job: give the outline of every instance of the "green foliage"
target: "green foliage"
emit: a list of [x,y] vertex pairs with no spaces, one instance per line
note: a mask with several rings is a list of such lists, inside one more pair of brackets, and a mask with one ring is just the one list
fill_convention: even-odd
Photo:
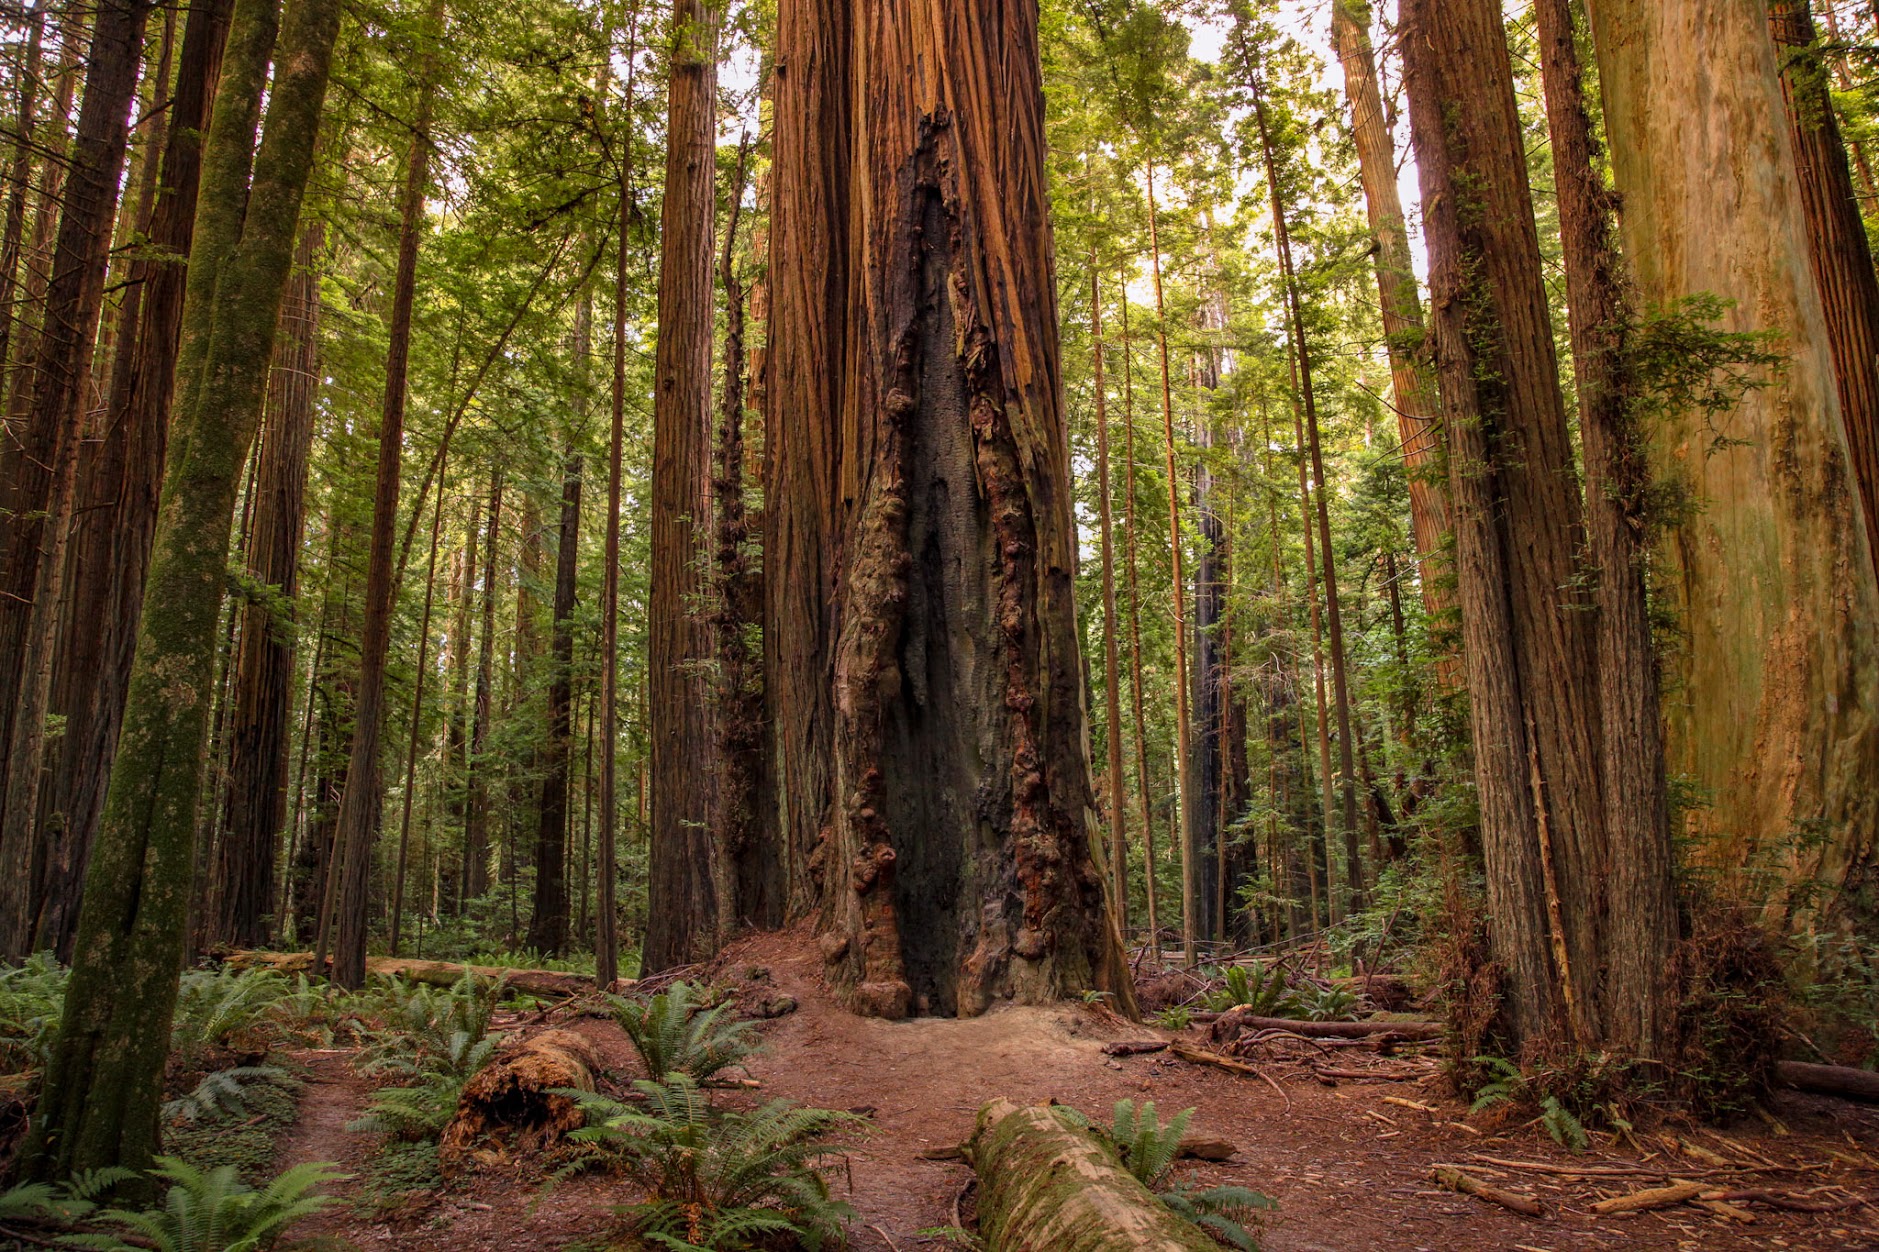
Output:
[[1166,1124],[1161,1123],[1153,1100],[1138,1105],[1126,1098],[1116,1103],[1108,1137],[1125,1167],[1170,1209],[1234,1247],[1251,1250],[1258,1246],[1247,1224],[1256,1223],[1259,1212],[1276,1208],[1274,1201],[1260,1193],[1238,1186],[1197,1187],[1187,1181],[1171,1179],[1179,1154],[1179,1146],[1195,1111],[1191,1108],[1182,1111]]
[[1355,1019],[1358,996],[1346,987],[1339,985],[1318,986],[1312,983],[1296,993],[1296,1007],[1305,1020],[1317,1022],[1346,1021]]
[[283,975],[271,970],[241,971],[225,968],[218,970],[188,970],[182,975],[172,1030],[172,1051],[184,1066],[191,1065],[208,1052],[244,1044],[265,1046],[264,1029],[274,1021],[276,1013],[295,995],[295,987]]
[[1257,964],[1251,967],[1235,964],[1224,971],[1224,986],[1208,993],[1204,1001],[1210,1010],[1221,1011],[1243,1007],[1260,1016],[1280,1017],[1293,1015],[1297,998],[1289,986],[1285,971],[1277,965]]
[[108,1168],[86,1172],[60,1183],[24,1183],[0,1192],[0,1221],[10,1222],[29,1221],[67,1225],[85,1218],[96,1210],[102,1197],[115,1188],[137,1177],[136,1171],[120,1168]]
[[278,1078],[246,1084],[241,1092],[241,1108],[205,1113],[196,1120],[166,1119],[162,1129],[162,1151],[205,1169],[226,1165],[234,1167],[242,1180],[259,1185],[273,1174],[279,1140],[296,1122],[303,1084],[298,1077],[285,1072]]
[[152,1176],[170,1184],[162,1206],[141,1210],[111,1209],[96,1213],[96,1220],[124,1227],[127,1237],[102,1234],[72,1237],[66,1241],[72,1246],[116,1252],[155,1248],[158,1252],[263,1252],[273,1246],[290,1225],[330,1205],[332,1199],[315,1193],[318,1186],[344,1178],[328,1163],[309,1163],[286,1170],[259,1191],[241,1182],[231,1166],[203,1171],[176,1157],[159,1157]]
[[254,1087],[287,1081],[291,1076],[277,1065],[239,1066],[207,1073],[191,1091],[176,1099],[165,1102],[162,1111],[165,1120],[192,1124],[202,1120],[246,1112]]
[[1164,1029],[1177,1032],[1187,1031],[1192,1025],[1192,1010],[1185,1006],[1173,1006],[1162,1010],[1155,1015],[1156,1023]]
[[0,1072],[13,1073],[42,1069],[61,1014],[68,972],[48,953],[33,954],[19,967],[0,968]]
[[464,1084],[489,1062],[502,1038],[489,1036],[489,1025],[504,984],[468,972],[448,990],[389,979],[376,990],[385,1009],[385,1025],[377,1042],[362,1054],[361,1065],[366,1072],[397,1074],[401,1082],[375,1091],[365,1116],[350,1123],[348,1129],[409,1141],[434,1140],[454,1116]]
[[766,1238],[783,1235],[810,1249],[839,1244],[851,1209],[831,1197],[821,1166],[840,1152],[863,1121],[854,1115],[773,1101],[751,1111],[714,1110],[695,1080],[678,1072],[663,1082],[640,1080],[633,1085],[645,1100],[645,1109],[590,1093],[566,1092],[581,1103],[589,1124],[570,1137],[595,1149],[598,1163],[611,1167],[645,1190],[648,1200],[622,1210],[637,1235],[660,1246],[694,1252],[727,1252],[761,1246]]
[[732,1019],[733,1007],[729,1002],[706,1008],[696,987],[680,980],[664,992],[644,1000],[610,996],[615,1018],[643,1059],[649,1075],[657,1080],[682,1075],[700,1084],[761,1050],[754,1026]]

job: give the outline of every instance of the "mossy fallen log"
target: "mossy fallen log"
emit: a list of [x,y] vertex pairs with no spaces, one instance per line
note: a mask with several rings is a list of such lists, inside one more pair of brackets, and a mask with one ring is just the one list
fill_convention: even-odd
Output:
[[548,1030],[505,1045],[462,1089],[457,1112],[439,1139],[438,1160],[444,1175],[451,1176],[475,1159],[499,1160],[506,1155],[538,1152],[555,1144],[583,1125],[584,1115],[575,1100],[557,1092],[569,1090],[593,1091],[600,1062],[592,1044],[581,1034],[564,1030]]
[[[514,991],[546,998],[564,998],[595,992],[597,984],[591,976],[554,971],[486,966],[468,966],[458,963],[372,956],[367,961],[367,973],[432,986],[449,987],[461,980],[466,970],[491,981],[502,977]],[[313,972],[313,954],[257,951],[235,951],[225,958],[226,965],[238,969],[267,968],[289,975]]]
[[1424,1041],[1442,1038],[1446,1028],[1441,1022],[1425,1020],[1397,1020],[1346,1022],[1315,1022],[1254,1015],[1239,1008],[1220,1015],[1214,1022],[1209,1033],[1216,1044],[1230,1042],[1244,1033],[1256,1033],[1269,1030],[1283,1031],[1307,1038],[1340,1039],[1360,1039],[1393,1037],[1406,1041]]
[[982,1106],[967,1152],[979,1177],[978,1210],[981,1236],[991,1252],[1217,1252],[1218,1246],[1201,1229],[1171,1211],[1118,1161],[1097,1136],[1051,1106],[1021,1106],[1000,1098]]

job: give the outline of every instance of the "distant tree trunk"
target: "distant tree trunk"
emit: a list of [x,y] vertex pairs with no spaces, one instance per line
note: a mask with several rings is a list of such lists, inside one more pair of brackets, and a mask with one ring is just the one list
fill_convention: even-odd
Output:
[[[72,586],[59,653],[58,706],[67,721],[44,804],[57,828],[38,946],[52,948],[69,961],[89,852],[100,817],[123,710],[158,504],[184,283],[183,266],[142,256],[131,263],[115,343],[103,435],[82,466],[70,559]],[[154,159],[145,166],[148,183],[140,191],[141,228],[149,248],[186,256],[193,227],[201,138],[229,19],[228,0],[215,0],[193,7],[184,33],[174,95],[155,94],[148,139]]]
[[11,315],[6,319],[8,356],[1,364],[7,369],[5,410],[8,426],[24,428],[32,407],[36,381],[34,368],[41,317],[46,307],[54,243],[66,173],[72,109],[85,48],[87,13],[69,6],[59,13],[57,70],[53,77],[52,96],[43,127],[35,126],[34,136],[38,173],[31,210],[32,230],[20,258],[23,268]]
[[1139,588],[1136,511],[1136,464],[1133,392],[1133,353],[1129,327],[1127,290],[1122,286],[1120,303],[1122,347],[1124,364],[1125,560],[1129,608],[1131,691],[1137,779],[1144,835],[1144,883],[1149,951],[1159,961],[1160,945],[1152,792],[1149,773],[1140,623],[1141,599]]
[[324,226],[315,222],[303,229],[295,271],[283,306],[262,436],[255,514],[247,554],[247,573],[259,586],[272,589],[270,600],[239,606],[243,619],[231,721],[226,826],[216,871],[216,915],[210,920],[209,941],[238,948],[264,945],[273,911],[273,866],[285,817],[296,638],[298,558],[304,530],[305,497],[319,376],[319,261],[324,250]]
[[570,779],[572,760],[571,720],[573,637],[583,464],[579,454],[570,454],[566,465],[558,531],[551,653],[552,667],[547,696],[542,785],[535,856],[535,904],[527,940],[530,951],[559,956],[568,945],[569,917],[567,856]]
[[1632,318],[1616,238],[1616,199],[1608,190],[1584,92],[1577,25],[1570,0],[1536,0],[1535,13],[1554,162],[1584,457],[1590,555],[1596,573],[1598,706],[1602,724],[1599,759],[1607,856],[1599,874],[1608,884],[1608,912],[1602,942],[1604,1038],[1633,1055],[1666,1060],[1674,1042],[1677,989],[1673,962],[1680,933],[1675,885],[1676,859],[1669,823],[1657,657],[1652,632],[1647,567],[1651,476],[1635,412],[1637,383],[1628,340]]
[[1216,488],[1208,454],[1215,445],[1215,432],[1205,408],[1204,392],[1218,385],[1218,370],[1204,357],[1195,370],[1195,442],[1201,452],[1193,479],[1193,512],[1199,537],[1195,565],[1192,624],[1193,666],[1189,681],[1193,752],[1185,767],[1185,791],[1192,795],[1191,827],[1197,916],[1196,932],[1211,941],[1223,938],[1225,911],[1220,906],[1225,884],[1221,876],[1224,826],[1222,816],[1225,674],[1227,662],[1223,634],[1228,566],[1227,534],[1215,502]]
[[[1600,0],[1592,15],[1616,187],[1623,196],[1626,249],[1642,299],[1659,304],[1706,291],[1734,302],[1722,316],[1727,330],[1777,331],[1789,362],[1765,388],[1747,393],[1725,418],[1729,447],[1712,447],[1714,432],[1700,413],[1673,414],[1657,437],[1657,469],[1693,489],[1698,506],[1667,544],[1685,639],[1671,662],[1667,769],[1689,777],[1712,801],[1688,819],[1699,859],[1731,876],[1772,856],[1789,885],[1825,883],[1828,894],[1805,899],[1871,917],[1859,887],[1870,880],[1879,821],[1879,589],[1869,571],[1870,549],[1839,405],[1839,384],[1806,229],[1808,194],[1799,183],[1764,6],[1750,0]],[[1687,126],[1690,92],[1704,92],[1706,126]]]
[[431,632],[436,590],[437,560],[443,530],[444,474],[448,463],[440,463],[438,469],[438,488],[433,510],[432,531],[426,566],[424,603],[420,620],[418,657],[414,672],[412,705],[407,740],[399,833],[391,906],[390,954],[395,957],[400,954],[412,818],[417,781],[416,772],[424,722],[424,700],[429,677]]
[[33,1131],[23,1158],[31,1176],[50,1179],[105,1166],[144,1167],[157,1143],[163,1074],[183,953],[215,638],[237,481],[260,415],[280,306],[291,269],[301,201],[313,158],[340,14],[336,0],[298,0],[283,25],[281,55],[258,153],[252,142],[266,60],[251,55],[256,32],[271,33],[276,17],[271,0],[238,0],[205,157],[196,235],[199,263],[191,266],[177,445],[183,451],[169,466],[123,730],[103,821],[89,867],[72,972]]
[[[1279,162],[1272,138],[1262,84],[1256,78],[1252,85],[1254,106],[1268,183],[1280,265],[1300,385],[1306,441],[1312,468],[1316,514],[1338,738],[1341,823],[1346,863],[1345,880],[1347,910],[1354,913],[1362,906],[1364,878],[1358,848],[1358,805],[1350,695],[1341,608],[1328,511],[1327,486],[1318,417],[1311,350],[1304,320],[1303,302],[1295,272]],[[1248,71],[1258,73],[1249,60]]]
[[1435,422],[1439,403],[1434,382],[1418,355],[1424,336],[1424,323],[1399,191],[1395,149],[1384,112],[1370,32],[1372,13],[1368,0],[1335,0],[1332,6],[1332,36],[1343,71],[1352,115],[1353,135],[1375,251],[1382,320],[1392,370],[1393,398],[1411,507],[1411,518],[1424,603],[1432,618],[1451,610],[1453,597],[1438,566],[1451,524],[1447,492],[1436,477],[1442,440]]
[[1515,1047],[1565,1039],[1583,1044],[1597,1038],[1598,932],[1604,901],[1598,707],[1591,618],[1575,577],[1583,514],[1562,398],[1501,8],[1496,0],[1405,0],[1405,73],[1430,246],[1433,331],[1456,515],[1457,567],[1492,942],[1505,976],[1508,1032]]
[[617,910],[615,893],[618,810],[617,777],[619,723],[618,706],[618,620],[620,523],[624,429],[631,220],[633,216],[632,133],[639,11],[636,0],[629,7],[624,100],[618,137],[621,145],[613,316],[608,494],[603,559],[600,666],[601,686],[601,767],[599,791],[600,823],[596,851],[597,871],[595,945],[597,982],[609,988],[618,978]]
[[[1294,456],[1299,484],[1298,494],[1307,581],[1305,590],[1312,637],[1312,666],[1315,696],[1315,724],[1318,758],[1322,829],[1318,838],[1327,840],[1335,822],[1336,805],[1332,779],[1330,732],[1331,707],[1325,675],[1323,608],[1319,593],[1317,554],[1312,513],[1312,496],[1306,456],[1306,440],[1300,401],[1295,350],[1288,352],[1293,377]],[[1309,849],[1317,841],[1308,836],[1307,863],[1310,871],[1314,928],[1319,924],[1320,901],[1317,871],[1319,853]],[[1336,909],[1331,905],[1333,885],[1329,877],[1330,859],[1327,849],[1323,855],[1326,872],[1323,901],[1327,921],[1336,917]],[[1302,716],[1300,720],[1301,751],[1304,731]]]
[[[832,981],[848,1005],[871,1015],[978,1014],[1004,999],[1038,1003],[1096,987],[1133,1011],[1128,974],[1091,847],[1093,802],[1074,611],[1075,543],[1048,226],[1036,9],[918,2],[902,21],[836,19],[830,29],[853,34],[843,89],[869,101],[850,134],[823,135],[826,147],[851,146],[856,162],[831,205],[858,232],[856,254],[876,259],[848,276],[847,333],[856,355],[819,358],[842,369],[844,406],[818,419],[840,431],[837,481],[850,484],[852,509],[842,521],[834,660],[833,774],[828,834],[812,866],[824,894],[821,943]],[[775,170],[779,204],[828,176],[814,158]],[[802,282],[780,244],[771,254],[775,288]],[[792,0],[778,16],[783,29],[811,16],[809,0]]]
[[711,549],[712,351],[715,318],[713,246],[716,167],[718,13],[711,0],[679,0],[673,13],[666,178],[662,212],[659,308],[655,371],[650,637],[651,821],[647,935],[642,966],[647,974],[702,959],[717,950],[721,914],[735,905],[718,897],[715,867],[720,863],[717,738],[711,689],[712,631],[700,606]]
[[1110,893],[1119,928],[1126,934],[1128,925],[1126,792],[1124,783],[1120,685],[1120,654],[1113,544],[1113,519],[1104,354],[1101,278],[1094,247],[1090,252],[1092,360],[1094,375],[1095,411],[1102,573],[1103,621],[1110,872]]
[[480,635],[466,781],[467,799],[463,899],[465,903],[485,894],[489,888],[488,812],[490,805],[486,750],[493,703],[494,644],[497,596],[496,576],[503,493],[503,476],[500,464],[492,471],[485,540]]
[[4,226],[0,230],[0,382],[10,358],[21,267],[30,185],[36,149],[39,92],[43,70],[43,48],[48,0],[34,0],[26,22],[25,46],[16,84],[15,139],[9,173]]
[[762,571],[751,568],[749,549],[750,526],[745,506],[745,288],[738,274],[736,246],[751,140],[744,136],[728,190],[729,215],[718,265],[726,302],[724,383],[720,402],[715,478],[714,641],[717,663],[715,684],[717,751],[721,765],[718,899],[721,903],[717,943],[728,941],[734,924],[781,925],[786,901],[776,840],[762,838],[758,807],[763,761],[763,700],[761,646],[753,647],[748,632],[759,627],[763,595]]
[[1179,787],[1179,841],[1182,876],[1182,931],[1184,960],[1191,966],[1197,959],[1197,884],[1193,820],[1195,799],[1185,781],[1192,757],[1191,718],[1188,693],[1189,671],[1187,651],[1186,592],[1180,514],[1179,472],[1177,468],[1169,357],[1154,183],[1154,161],[1149,161],[1146,180],[1152,268],[1155,293],[1163,421],[1163,447],[1170,509],[1171,577],[1175,662],[1177,780]]
[[398,516],[412,323],[431,154],[431,124],[437,87],[436,42],[443,36],[445,0],[429,0],[419,57],[416,108],[400,203],[400,228],[389,330],[385,387],[377,441],[376,486],[366,582],[360,675],[347,784],[341,800],[338,829],[339,911],[332,977],[341,987],[363,987],[368,933],[369,890],[383,802],[381,744],[392,617],[398,590],[394,582],[394,547]]
[[39,788],[45,757],[47,721],[84,422],[84,389],[90,375],[128,138],[129,110],[135,95],[149,0],[103,0],[97,14],[75,144],[67,164],[56,249],[34,358],[32,405],[0,464],[0,693],[0,725],[7,729],[0,795],[0,959],[21,960],[31,948],[47,866],[39,815]]
[[1768,22],[1781,62],[1781,77],[1814,278],[1820,292],[1852,470],[1860,486],[1870,551],[1879,561],[1879,280],[1830,94],[1808,0],[1768,0]]

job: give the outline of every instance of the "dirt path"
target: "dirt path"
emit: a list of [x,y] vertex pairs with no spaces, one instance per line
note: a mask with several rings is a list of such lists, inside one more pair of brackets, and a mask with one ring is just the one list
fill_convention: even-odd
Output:
[[[986,1099],[1059,1100],[1104,1121],[1117,1099],[1155,1100],[1163,1116],[1196,1107],[1194,1126],[1237,1144],[1234,1160],[1190,1169],[1194,1178],[1249,1186],[1279,1202],[1261,1240],[1268,1252],[1487,1252],[1593,1252],[1605,1249],[1879,1249],[1879,1212],[1869,1207],[1828,1214],[1777,1213],[1757,1207],[1753,1226],[1688,1207],[1624,1218],[1592,1216],[1591,1201],[1652,1183],[1628,1179],[1587,1181],[1493,1166],[1479,1156],[1573,1167],[1616,1162],[1568,1156],[1530,1126],[1472,1133],[1455,1125],[1465,1110],[1442,1106],[1433,1115],[1384,1098],[1440,1104],[1424,1087],[1408,1083],[1341,1082],[1333,1087],[1296,1075],[1275,1085],[1155,1054],[1117,1060],[1101,1053],[1104,1041],[1160,1034],[1082,1005],[997,1011],[978,1020],[886,1023],[840,1012],[823,991],[813,947],[788,936],[761,936],[732,949],[719,967],[757,998],[790,995],[799,1009],[765,1027],[767,1050],[749,1066],[762,1088],[738,1099],[777,1099],[868,1112],[874,1127],[835,1184],[860,1213],[851,1245],[866,1252],[944,1247],[918,1231],[952,1224],[955,1204],[972,1177],[964,1164],[922,1156],[962,1142]],[[633,1198],[605,1179],[576,1179],[544,1193],[532,1162],[518,1162],[481,1173],[419,1211],[384,1220],[333,1212],[302,1232],[336,1236],[360,1247],[516,1252],[593,1242],[609,1228],[609,1208]],[[1879,1193],[1879,1112],[1790,1093],[1775,1102],[1783,1134],[1759,1124],[1729,1129],[1726,1140],[1690,1135],[1731,1159],[1805,1165],[1809,1172],[1753,1176],[1738,1185],[1796,1191],[1840,1184],[1868,1197]],[[337,1159],[353,1170],[366,1168],[370,1145],[342,1128],[356,1114],[351,1079],[313,1084],[282,1161]],[[1501,1185],[1530,1192],[1546,1202],[1550,1216],[1538,1222],[1432,1187],[1429,1168],[1439,1162],[1459,1162]],[[596,1041],[616,1079],[638,1076],[630,1049],[612,1022],[589,1019],[573,1025]],[[1674,1166],[1681,1174],[1705,1167],[1685,1159]]]

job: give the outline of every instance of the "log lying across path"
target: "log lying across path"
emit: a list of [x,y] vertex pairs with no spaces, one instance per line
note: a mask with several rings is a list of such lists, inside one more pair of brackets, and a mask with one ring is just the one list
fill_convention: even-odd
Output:
[[1282,1031],[1306,1038],[1339,1039],[1362,1039],[1387,1036],[1413,1041],[1434,1040],[1442,1037],[1446,1028],[1442,1023],[1428,1020],[1338,1022],[1313,1022],[1261,1016],[1235,1009],[1221,1015],[1212,1025],[1211,1036],[1215,1042],[1226,1042],[1237,1038],[1243,1033],[1256,1033],[1269,1030]]
[[1855,1068],[1784,1061],[1776,1064],[1776,1078],[1783,1084],[1805,1091],[1872,1103],[1879,1103],[1879,1073]]
[[591,1043],[582,1035],[567,1030],[548,1030],[505,1045],[462,1089],[457,1113],[439,1139],[438,1160],[443,1173],[448,1177],[479,1156],[499,1159],[506,1153],[540,1152],[583,1125],[584,1115],[575,1100],[556,1092],[570,1089],[593,1092],[600,1061]]
[[[562,998],[591,993],[596,990],[595,980],[589,976],[553,971],[465,965],[446,962],[383,957],[372,957],[367,960],[367,973],[433,986],[451,987],[461,980],[466,970],[487,979],[505,978],[509,987],[522,993],[546,997]],[[260,951],[238,951],[230,954],[224,963],[235,969],[272,969],[287,975],[313,972],[313,953],[280,953]]]
[[1199,1228],[1172,1212],[1128,1171],[1090,1130],[1076,1125],[1050,1106],[1021,1106],[1000,1098],[982,1106],[967,1151],[979,1178],[978,1208],[981,1234],[992,1252],[1217,1252],[1218,1246]]

